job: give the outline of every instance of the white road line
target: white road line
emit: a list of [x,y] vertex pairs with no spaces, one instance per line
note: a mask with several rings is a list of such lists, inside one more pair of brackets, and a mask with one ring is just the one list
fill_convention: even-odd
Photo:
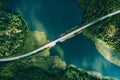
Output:
[[68,40],[66,39],[74,35],[82,30],[91,26],[107,18],[115,15],[120,13],[120,10],[119,10],[117,11],[116,11],[112,13],[106,15],[98,19],[97,20],[87,24],[86,25],[79,28],[61,37],[49,43],[48,43],[41,47],[33,51],[26,54],[15,57],[7,58],[2,58],[1,57],[0,62],[10,61],[15,60],[29,56],[34,54],[45,49],[49,47],[53,47],[57,42],[62,42],[66,40]]

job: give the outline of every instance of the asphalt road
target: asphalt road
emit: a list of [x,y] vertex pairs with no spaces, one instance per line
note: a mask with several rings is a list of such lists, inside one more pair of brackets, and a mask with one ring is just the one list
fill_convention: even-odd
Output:
[[38,52],[39,52],[49,47],[51,47],[55,46],[57,42],[62,42],[74,36],[78,33],[82,31],[82,30],[87,28],[103,20],[107,18],[115,15],[120,13],[120,10],[113,12],[102,17],[90,23],[86,24],[86,25],[79,28],[61,37],[52,41],[53,42],[48,43],[37,49],[32,51],[33,52],[26,53],[26,54],[14,57],[6,58],[2,58],[1,57],[0,62],[3,62],[15,60],[29,56],[37,53]]

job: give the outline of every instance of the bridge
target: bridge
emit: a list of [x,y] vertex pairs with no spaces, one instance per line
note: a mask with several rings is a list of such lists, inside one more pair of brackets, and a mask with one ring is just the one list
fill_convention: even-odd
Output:
[[76,35],[77,34],[83,32],[81,31],[101,21],[107,19],[105,18],[111,17],[115,15],[120,13],[120,10],[113,12],[102,17],[94,21],[89,23],[84,26],[81,27],[77,29],[72,31],[73,32],[70,32],[63,36],[54,40],[51,42],[46,44],[35,50],[33,50],[33,51],[19,56],[7,58],[0,58],[0,62],[12,61],[15,60],[29,56],[37,53],[38,52],[39,52],[47,48],[52,47],[56,45],[56,43],[65,41],[66,40]]

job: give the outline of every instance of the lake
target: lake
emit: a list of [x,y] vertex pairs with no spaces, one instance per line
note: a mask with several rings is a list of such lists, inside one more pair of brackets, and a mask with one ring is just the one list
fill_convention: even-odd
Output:
[[[5,3],[5,9],[8,11],[12,12],[16,12],[20,13],[27,22],[31,31],[34,30],[43,31],[46,33],[47,37],[49,40],[53,40],[57,38],[63,33],[75,26],[81,23],[82,17],[84,14],[84,10],[81,10],[78,5],[77,6],[76,0],[7,0],[3,3]],[[111,63],[105,59],[100,54],[96,49],[96,48],[93,42],[92,41],[81,34],[78,35],[62,43],[59,43],[54,47],[50,50],[52,55],[58,55],[68,63],[66,64],[73,64],[81,68],[92,71],[97,71],[103,74],[103,75],[115,77],[120,79],[120,67],[117,66]]]

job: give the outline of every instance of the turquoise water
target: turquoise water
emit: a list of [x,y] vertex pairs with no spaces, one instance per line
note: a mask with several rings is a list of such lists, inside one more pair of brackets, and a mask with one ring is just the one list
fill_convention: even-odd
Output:
[[[81,23],[82,17],[84,13],[83,12],[76,3],[76,0],[6,0],[5,5],[5,9],[11,12],[17,12],[21,14],[28,23],[29,25],[30,30],[36,30],[43,31],[47,34],[47,38],[50,40],[52,40],[56,38],[61,34],[72,28],[74,26],[80,23]],[[62,58],[69,64],[73,64],[77,66],[78,67],[88,70],[92,70],[97,71],[107,76],[112,76],[120,79],[120,67],[116,66],[117,65],[112,64],[103,58],[96,49],[94,44],[92,41],[80,34],[75,37],[68,40],[62,43],[59,43],[53,48],[51,50],[52,55],[58,55]]]

